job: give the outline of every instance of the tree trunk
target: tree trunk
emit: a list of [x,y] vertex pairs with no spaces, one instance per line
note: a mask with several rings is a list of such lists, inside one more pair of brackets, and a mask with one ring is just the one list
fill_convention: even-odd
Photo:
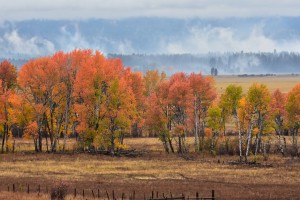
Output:
[[124,132],[122,130],[119,137],[120,143],[121,144],[123,145],[124,143]]
[[53,114],[51,111],[50,118],[51,131],[50,134],[50,141],[52,147],[55,139],[54,132],[54,125]]
[[167,152],[165,153],[169,153],[169,149],[167,139],[166,141],[166,137],[167,136],[163,135],[163,138],[162,138],[165,151]]
[[263,154],[265,162],[267,159],[267,154],[266,143],[264,142],[262,142],[263,150]]
[[255,159],[256,157],[258,152],[260,147],[261,147],[261,136],[263,131],[262,118],[260,114],[259,115],[259,131],[257,137],[255,152]]
[[262,152],[260,151],[261,149],[261,141],[262,143],[261,138],[261,134],[259,130],[256,140],[257,138],[256,144],[255,153],[255,157],[256,157],[258,152]]
[[194,106],[194,112],[195,128],[195,151],[198,152],[200,148],[199,143],[199,117],[197,107],[197,100],[195,97]]
[[214,151],[214,136],[215,134],[213,129],[212,133],[211,144],[211,153],[215,152]]
[[283,137],[284,143],[284,148],[287,149],[286,139],[287,138]]
[[6,138],[5,128],[5,124],[2,126],[4,126],[3,137],[2,138],[2,142],[1,153],[4,153],[4,149]]
[[115,149],[115,140],[114,142],[115,138],[114,135],[114,131],[111,131],[111,135],[112,133],[111,138],[111,145],[110,152],[111,156],[114,156],[115,152],[114,153]]
[[250,148],[252,140],[251,137],[252,139],[252,132],[253,126],[252,117],[250,121],[250,126],[248,132],[247,147],[245,157],[245,162],[247,162],[247,158],[249,155]]
[[46,151],[49,152],[49,147],[48,140],[48,136],[47,132],[45,132],[46,146]]
[[295,151],[297,152],[295,152],[298,157],[298,128],[296,128],[295,135]]
[[9,151],[8,141],[9,137],[8,125],[9,124],[5,123],[5,128],[6,142],[5,141],[6,145],[6,152],[10,152]]
[[38,150],[37,139],[33,139],[34,143],[35,151],[38,152]]
[[38,140],[39,144],[38,142],[39,147],[38,145],[39,149],[39,152],[42,152],[42,132],[40,129],[38,132],[39,140],[38,138],[39,142]]
[[284,148],[281,141],[281,133],[282,131],[280,127],[278,131],[278,136],[279,148],[282,155],[284,156],[285,154]]
[[169,137],[168,140],[170,147],[172,153],[175,153],[172,143],[172,141]]
[[225,138],[226,136],[226,127],[225,116],[224,119],[223,130],[223,134]]
[[57,129],[55,134],[54,141],[53,145],[51,149],[52,152],[56,152],[57,150],[57,146],[59,138],[60,131],[61,127],[61,123],[57,122]]
[[205,124],[203,119],[202,121],[201,134],[202,142],[201,140],[202,150],[204,150],[204,137],[205,135],[204,130]]
[[182,153],[182,148],[181,143],[182,145],[181,141],[181,137],[179,135],[178,140],[179,145],[178,148],[178,153]]
[[183,138],[182,137],[182,142],[183,152],[186,153],[187,153],[186,140],[187,136],[186,135],[186,131]]
[[68,128],[68,118],[67,120],[68,116],[68,112],[66,112],[66,120],[65,124],[66,122],[65,126],[64,135],[63,147],[63,151],[65,151],[66,143]]
[[51,152],[56,152],[57,151],[58,139],[58,133],[57,133],[54,138],[53,144],[51,148]]
[[240,121],[239,121],[237,113],[236,112],[235,116],[238,127],[239,139],[239,152],[240,162],[242,162],[242,136],[241,132]]

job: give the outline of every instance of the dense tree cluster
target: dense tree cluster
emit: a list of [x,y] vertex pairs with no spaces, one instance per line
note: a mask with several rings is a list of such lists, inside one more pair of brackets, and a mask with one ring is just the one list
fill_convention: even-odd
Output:
[[289,131],[293,136],[293,152],[298,154],[298,130],[300,126],[300,84],[295,86],[287,95],[277,90],[271,94],[267,87],[261,84],[253,84],[248,91],[243,91],[241,87],[236,85],[229,85],[223,94],[217,95],[213,77],[194,73],[188,74],[178,72],[167,78],[165,73],[160,73],[154,69],[143,74],[124,67],[120,59],[112,59],[106,58],[98,51],[94,52],[90,50],[75,50],[69,53],[58,52],[52,56],[38,58],[25,63],[18,72],[14,66],[6,60],[0,63],[0,117],[2,141],[2,152],[8,152],[14,148],[12,131],[17,129],[23,133],[23,137],[32,139],[37,152],[65,150],[67,139],[70,135],[77,135],[79,148],[86,149],[107,150],[113,156],[117,150],[127,148],[123,141],[125,135],[136,136],[158,136],[161,141],[166,152],[171,153],[185,153],[191,150],[186,141],[188,136],[194,136],[195,140],[193,149],[197,152],[208,149],[214,154],[221,149],[220,144],[225,143],[224,148],[228,151],[234,139],[230,139],[226,130],[229,125],[232,131],[238,133],[238,150],[241,162],[251,154],[256,155],[260,153],[267,154],[270,143],[270,136],[276,134],[278,138],[278,148],[282,154],[286,154],[287,149],[283,135],[283,131]]

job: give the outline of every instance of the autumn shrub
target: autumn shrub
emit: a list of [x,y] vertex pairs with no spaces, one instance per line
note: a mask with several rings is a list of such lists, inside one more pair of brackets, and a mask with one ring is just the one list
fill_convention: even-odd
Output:
[[287,147],[286,151],[288,155],[292,156],[290,157],[294,157],[298,156],[299,158],[299,151],[298,147],[294,146],[296,145],[292,145],[288,147]]
[[225,145],[227,153],[230,155],[235,155],[239,154],[239,142],[238,138],[227,138],[225,141]]
[[90,147],[91,147],[94,141],[95,135],[95,131],[89,130],[87,130],[85,134],[83,136],[84,146],[89,148]]
[[64,200],[66,198],[68,191],[69,185],[63,182],[62,182],[58,184],[55,184],[51,189],[51,194],[50,192],[51,198],[51,200]]
[[217,148],[216,146],[217,150],[218,155],[224,155],[229,154],[229,151],[228,151],[230,144],[228,140],[224,140],[226,141],[218,142]]
[[75,151],[83,151],[84,149],[84,143],[81,141],[76,141],[76,143],[74,143],[72,149]]
[[[213,140],[212,142],[212,138],[209,138],[205,137],[204,140],[203,146],[201,147],[202,149],[203,150],[207,152],[209,152],[214,156],[218,155],[218,149],[219,143],[218,145],[218,140],[214,139],[214,142]],[[213,144],[211,143],[213,142]]]

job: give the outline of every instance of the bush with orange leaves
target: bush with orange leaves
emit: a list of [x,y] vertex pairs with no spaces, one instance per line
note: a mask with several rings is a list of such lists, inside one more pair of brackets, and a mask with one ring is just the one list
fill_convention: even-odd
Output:
[[35,121],[31,123],[25,128],[23,137],[26,139],[37,139],[38,137],[38,125],[36,121]]

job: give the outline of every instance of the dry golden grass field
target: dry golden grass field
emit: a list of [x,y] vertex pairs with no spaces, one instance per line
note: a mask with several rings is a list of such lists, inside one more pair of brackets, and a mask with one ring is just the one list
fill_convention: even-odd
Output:
[[284,92],[288,92],[291,89],[298,83],[300,83],[300,76],[298,75],[278,75],[276,76],[256,76],[250,77],[228,76],[219,76],[215,77],[215,79],[217,90],[219,94],[224,92],[226,88],[229,84],[236,84],[242,86],[244,92],[247,92],[248,88],[254,83],[261,83],[266,85],[272,93],[275,89],[279,89]]
[[[190,153],[188,161],[178,154],[168,155],[163,152],[161,144],[157,138],[129,138],[124,140],[128,146],[146,152],[142,155],[134,158],[122,157],[113,157],[102,155],[95,155],[84,153],[78,154],[74,153],[56,154],[25,152],[18,152],[14,154],[0,154],[0,199],[50,199],[50,195],[45,193],[56,183],[62,181],[68,183],[70,194],[67,199],[73,199],[74,187],[78,192],[77,199],[82,199],[82,189],[85,189],[85,199],[93,199],[92,190],[100,189],[100,193],[103,198],[106,190],[111,194],[113,189],[116,197],[120,198],[123,191],[128,194],[136,191],[136,199],[144,199],[144,192],[149,197],[152,191],[167,194],[172,193],[174,197],[182,194],[194,196],[197,191],[203,196],[210,196],[211,190],[215,190],[217,199],[300,199],[300,159],[288,157],[283,158],[279,155],[272,155],[268,161],[259,160],[262,165],[233,165],[228,162],[239,159],[234,156],[213,157],[209,155]],[[13,182],[16,186],[17,193],[7,192],[9,185],[11,192]],[[31,194],[26,194],[26,184],[30,184]],[[40,197],[36,192],[39,184],[41,188]]]

